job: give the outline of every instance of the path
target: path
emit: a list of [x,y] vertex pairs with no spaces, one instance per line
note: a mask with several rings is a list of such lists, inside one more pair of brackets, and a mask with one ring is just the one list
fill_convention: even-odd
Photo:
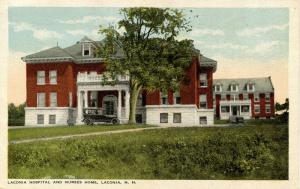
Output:
[[[151,127],[132,129],[128,129],[120,130],[108,131],[94,132],[90,133],[76,134],[60,136],[50,137],[40,138],[26,139],[22,140],[10,141],[9,144],[29,143],[32,142],[41,141],[60,140],[77,137],[94,136],[111,134],[120,133],[130,132],[134,132],[146,130],[163,129],[167,128],[176,127],[176,126],[162,126],[160,127]],[[209,126],[212,127],[226,127],[229,125],[225,124],[217,124],[219,125]]]

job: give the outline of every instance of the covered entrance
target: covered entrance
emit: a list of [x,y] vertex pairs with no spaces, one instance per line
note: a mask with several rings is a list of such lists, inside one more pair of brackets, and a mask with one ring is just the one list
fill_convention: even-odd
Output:
[[120,121],[120,123],[127,123],[129,119],[129,98],[130,100],[129,86],[127,82],[127,76],[123,80],[120,77],[121,82],[114,85],[104,85],[101,83],[102,79],[101,75],[92,75],[85,73],[79,73],[77,77],[77,115],[76,124],[82,124],[83,117],[83,113],[86,113],[85,109],[90,113],[100,115],[110,116],[118,118]]

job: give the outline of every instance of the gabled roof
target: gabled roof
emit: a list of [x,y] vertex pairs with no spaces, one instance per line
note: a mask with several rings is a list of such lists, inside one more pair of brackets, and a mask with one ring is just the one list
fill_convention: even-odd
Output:
[[200,63],[200,70],[201,68],[202,67],[212,67],[214,72],[216,71],[217,67],[217,61],[214,60],[206,57],[200,54],[199,56],[200,56],[199,60],[200,59],[199,65]]
[[213,81],[213,85],[220,84],[222,87],[222,92],[219,93],[227,93],[231,92],[230,89],[230,85],[234,83],[234,84],[238,84],[239,88],[238,94],[239,93],[247,92],[247,84],[252,83],[254,84],[255,88],[255,89],[254,93],[259,92],[265,93],[266,92],[273,92],[274,90],[273,83],[272,85],[271,77],[261,77],[259,78],[239,78],[221,79],[214,79]]
[[43,58],[60,57],[67,57],[71,58],[71,55],[69,54],[61,48],[57,46],[58,47],[53,47],[39,52],[37,53],[32,54],[27,56],[29,58]]

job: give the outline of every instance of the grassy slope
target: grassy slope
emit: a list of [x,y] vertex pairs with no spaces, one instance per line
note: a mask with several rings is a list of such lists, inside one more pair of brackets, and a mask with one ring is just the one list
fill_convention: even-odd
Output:
[[107,136],[96,136],[77,139],[69,139],[64,141],[40,142],[13,145],[9,145],[9,178],[63,178],[67,175],[72,175],[77,178],[118,179],[128,179],[132,178],[139,179],[288,179],[288,126],[280,126],[264,125],[260,126],[231,127],[227,128],[173,128],[129,133],[115,134]]
[[8,135],[9,141],[26,139],[39,138],[57,136],[59,136],[77,134],[96,132],[107,131],[117,130],[128,129],[140,128],[147,127],[147,125],[140,125],[136,126],[132,125],[120,125],[116,126],[112,125],[98,125],[94,126],[74,126],[70,127],[66,126],[56,127],[33,128],[9,129],[8,131]]

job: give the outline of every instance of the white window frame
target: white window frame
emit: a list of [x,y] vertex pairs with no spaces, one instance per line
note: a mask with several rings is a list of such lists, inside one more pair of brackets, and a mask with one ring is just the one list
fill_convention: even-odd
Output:
[[[49,122],[48,120],[49,124],[56,124],[56,115],[54,114],[50,114],[49,117]],[[54,117],[54,121],[50,118],[53,117]],[[53,122],[52,123],[52,121],[53,121]]]
[[[270,102],[271,98],[271,97],[270,93],[266,93],[265,96],[265,100],[266,102]],[[267,101],[267,97],[268,95],[268,99]]]
[[[239,87],[238,84],[231,84],[231,91],[234,92],[238,92],[239,91]],[[237,87],[236,88],[236,90],[233,90],[233,86]]]
[[[249,113],[250,111],[250,106],[248,105],[241,105],[241,112],[244,113]],[[248,107],[248,111],[244,111],[243,107],[244,109],[244,107]]]
[[[181,104],[181,98],[180,93],[181,92],[177,91],[173,93],[173,104]],[[180,103],[178,103],[176,102],[177,98],[180,98]]]
[[[220,112],[223,113],[230,113],[230,106],[226,105],[224,106],[220,106]],[[226,111],[223,111],[223,108],[225,110],[226,108]],[[228,110],[228,111],[227,112],[227,110]]]
[[[265,112],[267,113],[271,113],[271,105],[270,104],[266,104],[265,107]],[[267,110],[267,106],[269,110],[268,112]]]
[[[243,100],[249,100],[249,94],[245,93],[243,95]],[[247,97],[247,99],[244,98]]]
[[[173,123],[182,123],[182,118],[181,113],[173,113]],[[176,114],[179,118],[179,122],[178,120],[175,120],[175,118]]]
[[46,75],[45,71],[40,70],[38,71],[37,72],[37,85],[45,85],[46,81],[45,83],[45,77],[46,79],[45,75]]
[[[37,124],[39,125],[43,125],[45,122],[45,118],[44,114],[38,114],[37,117]],[[43,122],[39,122],[40,119],[38,118],[41,117],[43,118],[41,119],[42,121]]]
[[[237,94],[231,94],[230,97],[231,102],[232,101],[236,101],[239,100],[239,95]],[[232,97],[233,97],[233,98],[232,99]]]
[[[207,116],[200,116],[199,119],[199,124],[202,125],[207,125]],[[204,118],[202,121],[201,118]]]
[[49,83],[55,85],[57,84],[57,70],[50,70],[49,73]]
[[[201,88],[205,88],[208,87],[208,82],[207,73],[200,73],[199,76],[199,84]],[[204,84],[205,85],[201,85],[201,80]]]
[[260,95],[258,94],[254,94],[254,102],[259,102],[260,100]]
[[[168,101],[168,92],[166,92],[166,93],[160,92],[160,104],[163,105],[168,105],[169,104]],[[166,98],[166,102],[165,100],[166,103],[163,103],[163,98]]]
[[[46,105],[46,93],[42,92],[38,93],[37,94],[37,107],[45,107]],[[41,103],[41,99],[39,98],[42,98],[42,95],[44,99],[43,100],[43,104],[39,104]]]
[[[82,56],[91,56],[91,43],[83,43],[82,46]],[[88,50],[89,54],[88,52],[88,55],[85,55],[85,50]]]
[[[168,113],[160,113],[160,123],[168,123]],[[162,121],[162,115],[166,116],[166,121]]]
[[[221,94],[221,96],[220,100],[222,101],[226,101],[227,99],[227,95],[225,94]],[[222,98],[223,96],[224,98],[225,99]]]
[[[202,109],[207,109],[207,95],[205,94],[200,94],[199,97],[199,108]],[[204,103],[205,102],[205,107],[201,107],[201,103]],[[201,95],[204,99],[205,96],[205,100],[206,101],[201,101]]]
[[69,107],[72,107],[73,105],[73,99],[72,92],[69,92]]
[[[215,92],[222,92],[222,86],[220,84],[216,84],[215,87]],[[218,89],[220,90],[217,90]]]
[[[247,91],[252,92],[256,91],[255,90],[255,84],[253,83],[248,83],[247,86]],[[252,85],[252,90],[250,90],[250,85]]]
[[57,107],[57,93],[55,92],[51,92],[50,95],[50,107]]
[[[261,113],[261,109],[259,104],[255,104],[257,105],[254,105],[254,113],[257,114]],[[260,108],[259,109],[259,111],[256,111],[256,107]]]

